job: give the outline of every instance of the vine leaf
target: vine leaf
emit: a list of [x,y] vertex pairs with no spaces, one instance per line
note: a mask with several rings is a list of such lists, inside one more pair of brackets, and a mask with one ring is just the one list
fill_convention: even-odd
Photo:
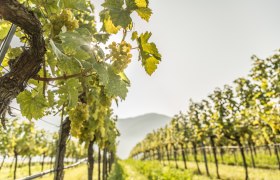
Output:
[[90,58],[90,54],[82,48],[82,46],[86,46],[89,47],[92,41],[92,36],[91,38],[89,31],[85,32],[87,30],[85,29],[79,29],[84,32],[81,33],[77,32],[79,31],[72,32],[68,32],[62,33],[59,35],[61,39],[62,43],[61,45],[66,55],[68,55],[76,58],[80,60],[85,60],[89,58]]
[[161,55],[158,50],[155,44],[154,43],[150,43],[148,42],[152,34],[153,33],[147,32],[145,33],[140,35],[140,37],[138,37],[138,43],[140,51],[140,60],[142,60],[142,64],[149,75],[152,75],[157,68],[157,66],[161,60]]
[[10,29],[10,25],[11,26],[9,22],[7,21],[0,21],[0,27],[1,25],[0,32],[0,40],[3,40],[5,38],[8,33]]
[[148,6],[148,4],[146,0],[135,0],[136,5],[140,8],[144,8]]
[[146,59],[144,67],[145,67],[146,72],[150,75],[157,69],[157,64],[158,66],[159,62],[155,57],[152,56]]
[[128,83],[127,83],[124,81],[122,79],[119,75],[115,74],[113,70],[110,68],[109,67],[108,75],[109,77],[107,87],[106,85],[105,89],[109,96],[115,97],[117,96],[121,98],[123,100],[125,99],[128,91],[127,86],[128,88]]
[[121,28],[119,28],[115,26],[110,18],[110,17],[106,18],[104,21],[104,25],[105,31],[111,34],[116,34],[119,30]]
[[[132,20],[130,16],[131,12],[129,9],[125,9],[123,8],[124,2],[123,0],[107,0],[101,5],[106,9],[101,12],[101,16],[109,13],[110,17],[110,18],[115,26],[120,26],[124,28],[127,28],[132,22]],[[105,20],[103,16],[103,21]]]
[[59,95],[59,99],[58,104],[61,105],[65,103],[66,102],[68,102],[68,107],[71,108],[76,106],[77,102],[78,102],[79,90],[81,87],[81,86],[78,79],[74,78],[73,78],[65,81],[65,84],[60,87],[58,91]]
[[127,28],[132,22],[132,20],[130,16],[130,11],[122,9],[117,9],[115,10],[111,10],[110,13],[111,18],[113,23],[114,23],[115,26],[120,26],[124,28]]
[[43,117],[44,116],[44,112],[47,107],[48,104],[46,100],[43,95],[44,94],[38,93],[33,93],[29,91],[26,90],[24,91],[18,95],[17,100],[18,104],[19,103],[22,115],[26,117],[30,120],[33,118],[35,119],[39,119]]
[[152,14],[152,10],[149,8],[138,8],[140,9],[136,9],[137,14],[143,19],[148,22]]
[[64,8],[68,8],[75,9],[83,11],[90,11],[87,7],[87,2],[86,4],[87,0],[62,0],[63,1],[59,1],[62,3]]

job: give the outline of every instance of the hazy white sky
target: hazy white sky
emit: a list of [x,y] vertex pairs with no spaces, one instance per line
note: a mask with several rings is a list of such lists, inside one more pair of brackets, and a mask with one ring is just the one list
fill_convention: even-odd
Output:
[[127,96],[126,101],[120,103],[118,108],[115,108],[115,112],[121,117],[133,116],[145,113],[152,112],[164,114],[171,116],[186,108],[190,97],[198,101],[206,96],[213,91],[215,87],[222,87],[225,83],[230,83],[235,79],[241,76],[246,76],[250,69],[251,62],[250,57],[254,54],[260,57],[265,57],[272,54],[276,49],[280,48],[280,27],[279,22],[280,12],[278,8],[280,5],[280,1],[276,0],[210,0],[150,0],[150,6],[154,13],[149,23],[144,22],[138,18],[135,24],[137,29],[146,30],[153,32],[152,40],[156,43],[163,57],[162,61],[155,74],[151,77],[147,76],[136,57],[127,70],[127,75],[131,79],[132,85]]

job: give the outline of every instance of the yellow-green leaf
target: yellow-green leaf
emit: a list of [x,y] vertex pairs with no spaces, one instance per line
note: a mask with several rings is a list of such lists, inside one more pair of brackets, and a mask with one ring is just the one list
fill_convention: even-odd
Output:
[[138,34],[137,31],[134,31],[132,34],[131,38],[133,41],[138,38]]
[[146,0],[135,0],[136,5],[140,8],[144,8],[147,7],[147,3]]
[[116,34],[119,30],[121,28],[119,28],[115,26],[110,18],[110,17],[104,20],[104,27],[106,31],[107,32],[111,34]]
[[140,8],[136,10],[137,13],[140,17],[148,22],[152,14],[152,10],[149,8]]
[[155,71],[157,68],[158,63],[159,65],[159,60],[154,57],[150,57],[148,58],[147,58],[144,65],[145,67],[146,72],[150,75],[152,75]]

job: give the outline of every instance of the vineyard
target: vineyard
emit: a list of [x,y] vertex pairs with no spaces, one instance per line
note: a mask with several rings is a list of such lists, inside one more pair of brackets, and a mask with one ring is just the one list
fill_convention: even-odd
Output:
[[210,172],[209,163],[214,163],[216,167],[210,166],[215,169],[215,177],[219,179],[224,177],[220,176],[219,169],[219,164],[228,164],[244,167],[244,175],[245,179],[249,179],[248,167],[275,169],[280,170],[280,143],[279,135],[280,129],[280,93],[279,89],[280,75],[280,54],[278,53],[266,59],[261,59],[252,56],[253,66],[248,77],[236,79],[232,86],[225,85],[223,89],[218,88],[211,94],[200,102],[194,102],[191,100],[186,112],[181,112],[173,117],[170,124],[147,135],[145,139],[137,144],[131,152],[130,157],[135,159],[148,160],[158,160],[164,165],[172,163],[178,169],[178,163],[183,161],[184,169],[188,169],[187,164],[188,161],[195,162],[197,174],[201,174],[201,168],[198,162],[204,162],[206,175],[210,177]]
[[[149,78],[157,70],[162,58],[151,32],[146,30],[144,25],[137,26],[139,22],[148,24],[153,13],[149,0],[104,0],[100,1],[86,0],[0,0],[0,163],[0,179],[7,180],[12,179],[30,180],[28,179],[81,180],[120,180],[124,179],[133,180],[159,179],[168,180],[209,179],[259,179],[278,180],[280,176],[280,51],[265,59],[252,55],[252,66],[247,77],[237,79],[230,85],[215,89],[209,96],[198,102],[190,100],[187,109],[176,114],[167,125],[151,132],[131,150],[128,160],[122,160],[118,157],[117,150],[121,133],[117,127],[119,116],[115,111],[126,98],[132,82],[126,73],[135,60]],[[37,126],[38,121],[43,121],[56,128],[56,132],[51,132],[42,127]],[[141,87],[143,91],[150,88]]]

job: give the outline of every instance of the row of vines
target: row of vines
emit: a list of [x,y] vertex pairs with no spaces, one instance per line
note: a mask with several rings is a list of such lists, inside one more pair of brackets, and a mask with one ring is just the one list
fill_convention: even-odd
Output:
[[[256,167],[257,166],[262,167],[266,166],[264,160],[268,164],[268,168],[273,168],[277,167],[280,170],[279,146],[280,138],[280,55],[278,52],[267,59],[261,59],[255,56],[252,57],[253,65],[247,78],[239,78],[235,80],[232,86],[225,85],[223,89],[218,88],[206,98],[199,102],[190,101],[186,112],[181,112],[173,117],[170,124],[147,135],[145,139],[137,144],[131,152],[130,156],[135,158],[146,159],[171,160],[175,160],[177,166],[177,160],[183,160],[185,168],[187,168],[186,160],[196,161],[197,166],[197,170],[199,174],[200,172],[198,161],[204,161],[207,174],[209,176],[208,164],[209,160],[215,163],[216,167],[216,177],[220,179],[219,168],[219,163],[226,163],[223,157],[226,156],[233,159],[232,165],[239,165],[237,154],[239,150],[245,173],[245,179],[248,179],[248,166]],[[188,158],[188,154],[192,154],[192,158]]]
[[[31,166],[37,163],[40,163],[40,171],[44,171],[46,168],[46,163],[48,163],[47,169],[53,169],[53,161],[55,158],[55,154],[58,138],[58,134],[56,133],[51,134],[42,129],[40,130],[35,128],[34,122],[30,121],[24,121],[17,119],[11,119],[6,125],[6,130],[0,132],[0,154],[2,158],[0,166],[0,173],[4,165],[9,167],[9,171],[13,171],[13,178],[16,179],[17,177],[17,168],[28,165],[28,171],[27,175],[31,176],[33,172]],[[74,140],[70,140],[68,143],[68,146],[66,154],[66,158],[71,162],[76,162],[86,156],[86,152],[83,145]]]
[[[116,139],[119,133],[116,127],[117,118],[113,115],[112,104],[125,99],[130,82],[124,71],[133,59],[132,55],[134,51],[139,54],[138,59],[148,75],[152,74],[161,60],[161,56],[155,44],[148,41],[153,33],[136,31],[132,19],[134,13],[142,19],[148,22],[152,14],[148,0],[105,0],[101,5],[103,9],[96,14],[94,4],[89,0],[0,0],[0,40],[5,45],[5,39],[11,35],[10,27],[14,24],[17,28],[15,35],[21,42],[15,47],[10,47],[1,64],[0,71],[0,113],[2,126],[1,134],[8,134],[9,124],[17,121],[9,117],[13,114],[15,99],[20,108],[21,115],[29,120],[26,125],[32,124],[31,120],[37,120],[46,116],[50,117],[60,115],[61,123],[55,147],[54,179],[59,180],[63,179],[64,159],[69,146],[68,140],[70,135],[78,139],[86,151],[88,163],[88,180],[92,179],[94,164],[94,145],[99,147],[98,161],[101,161],[101,150],[105,161],[108,157],[113,160],[116,152]],[[4,144],[3,155],[12,152],[16,155],[27,156],[22,152],[38,154],[42,153],[31,149],[19,150]],[[28,129],[19,129],[30,141],[26,142],[21,139],[22,143],[34,143],[37,148],[42,147],[37,143],[41,143],[48,147],[46,142],[36,139]],[[103,173],[103,179],[107,179],[107,173]],[[44,133],[41,137],[48,139]],[[49,138],[51,142],[55,138]],[[25,148],[23,144],[20,148]],[[104,160],[103,164],[107,164]]]

